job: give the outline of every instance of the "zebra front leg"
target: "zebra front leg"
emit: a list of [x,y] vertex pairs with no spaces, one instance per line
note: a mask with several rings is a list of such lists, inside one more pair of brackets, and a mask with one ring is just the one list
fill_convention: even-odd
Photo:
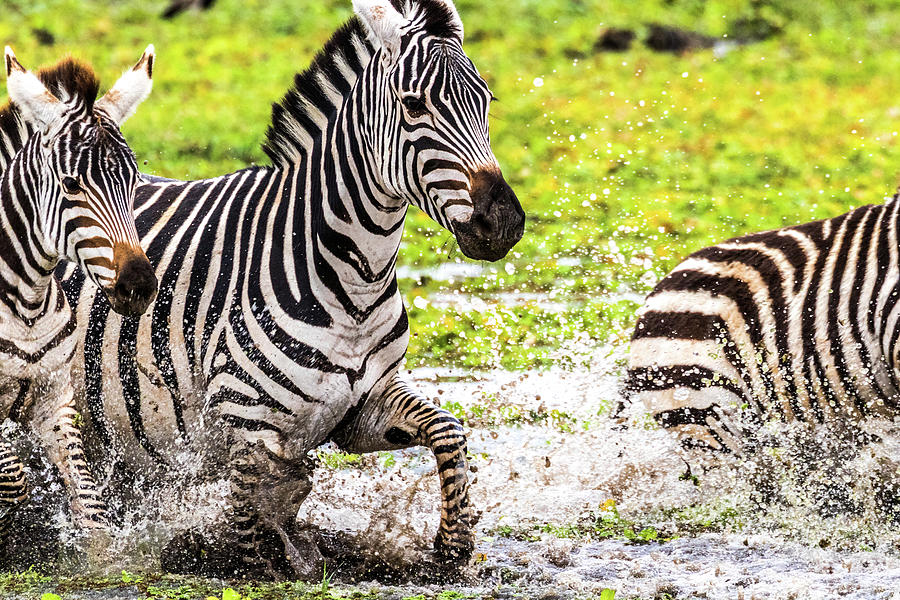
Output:
[[11,445],[6,442],[0,442],[0,547],[5,548],[8,531],[16,508],[28,498],[28,488],[23,464]]
[[473,515],[468,496],[468,471],[466,438],[461,423],[449,412],[432,404],[395,375],[382,394],[365,401],[350,422],[344,424],[332,434],[332,439],[342,448],[350,452],[368,452],[397,449],[415,446],[426,446],[434,453],[440,478],[442,499],[440,527],[433,546],[437,554],[444,561],[466,561],[474,550]]
[[262,441],[252,443],[231,443],[231,499],[233,527],[242,561],[249,572],[261,571],[267,575],[278,577],[284,573],[291,577],[311,580],[321,577],[324,560],[312,537],[296,529],[296,518],[300,505],[312,489],[308,476],[312,465],[307,461],[288,460],[269,450]]
[[80,428],[75,424],[79,416],[74,407],[73,393],[68,366],[46,381],[36,383],[33,388],[31,424],[51,461],[58,470],[68,493],[72,520],[76,527],[88,529],[105,529],[108,522],[106,506],[86,462]]

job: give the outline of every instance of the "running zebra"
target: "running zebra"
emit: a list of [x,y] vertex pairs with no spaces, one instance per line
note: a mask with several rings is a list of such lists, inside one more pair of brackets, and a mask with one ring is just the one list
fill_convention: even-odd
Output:
[[[151,45],[134,68],[126,73],[108,93],[97,101],[98,81],[90,67],[68,58],[36,75],[24,69],[8,46],[4,53],[10,104],[0,110],[2,173],[0,180],[0,387],[7,401],[0,405],[1,416],[30,425],[61,475],[69,495],[72,520],[79,527],[103,527],[107,512],[85,460],[74,404],[70,369],[78,341],[75,316],[53,271],[62,258],[77,262],[103,292],[100,297],[123,315],[139,315],[149,306],[158,288],[155,274],[139,243],[131,208],[138,177],[136,161],[118,128],[150,91],[154,53]],[[10,508],[25,498],[25,480],[19,460],[7,443],[0,444],[0,503],[4,504],[0,524],[5,532]]]
[[641,399],[660,425],[677,433],[685,445],[736,453],[752,445],[753,434],[765,420],[848,424],[868,415],[897,415],[900,407],[900,302],[900,240],[898,234],[900,199],[896,196],[886,204],[861,207],[836,218],[736,238],[694,253],[667,275],[646,299],[633,335],[625,393],[634,400]]
[[138,231],[161,283],[150,317],[133,321],[114,316],[77,271],[64,284],[77,309],[83,339],[77,376],[85,389],[85,415],[100,456],[117,458],[118,467],[106,466],[133,490],[136,475],[188,476],[188,472],[231,479],[232,529],[248,570],[279,568],[260,553],[260,539],[274,534],[295,572],[307,569],[287,532],[307,491],[307,451],[331,439],[351,453],[424,445],[436,455],[442,495],[440,528],[434,544],[439,557],[456,560],[468,557],[473,547],[473,515],[468,499],[466,440],[459,421],[405,384],[397,374],[408,345],[409,328],[395,269],[407,206],[417,206],[454,234],[464,255],[480,260],[499,260],[523,235],[524,215],[489,146],[487,117],[492,94],[462,49],[463,26],[451,0],[409,0],[401,6],[386,0],[355,0],[356,16],[338,30],[274,110],[264,149],[273,163],[202,181],[178,181],[147,177],[138,189],[135,212]]

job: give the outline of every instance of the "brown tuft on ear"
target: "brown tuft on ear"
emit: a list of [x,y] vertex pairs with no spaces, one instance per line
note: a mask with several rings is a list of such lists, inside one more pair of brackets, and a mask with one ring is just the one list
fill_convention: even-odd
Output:
[[91,111],[99,90],[99,80],[90,66],[72,57],[66,57],[53,66],[42,68],[37,74],[39,78],[52,94],[59,98],[66,96],[80,98],[87,110]]

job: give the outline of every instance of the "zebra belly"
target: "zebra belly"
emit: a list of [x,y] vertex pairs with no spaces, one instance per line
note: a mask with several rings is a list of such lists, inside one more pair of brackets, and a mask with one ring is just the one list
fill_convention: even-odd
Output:
[[[210,407],[204,400],[204,418],[208,421],[215,418],[230,419],[238,424],[234,427],[235,435],[250,443],[263,442],[272,453],[290,460],[302,460],[308,451],[325,442],[351,409],[366,399],[378,395],[393,374],[406,351],[408,336],[404,334],[373,353],[369,347],[373,340],[383,339],[383,333],[359,328],[354,334],[335,336],[335,348],[321,342],[316,348],[347,371],[331,372],[311,366],[303,366],[303,361],[293,360],[286,362],[279,374],[287,379],[298,393],[293,393],[280,383],[258,376],[253,379],[263,389],[261,394],[227,373],[212,375],[208,385],[196,390],[195,398],[215,399],[221,388],[242,392],[229,397],[219,404]],[[388,329],[397,318],[384,319],[384,327]],[[345,360],[338,360],[342,353]]]
[[[263,442],[271,452],[288,460],[302,460],[308,451],[323,443],[352,407],[364,398],[373,395],[405,353],[407,338],[402,336],[380,351],[351,382],[346,373],[331,373],[290,363],[288,376],[303,395],[287,394],[280,385],[264,386],[260,402],[247,402],[246,398],[258,395],[257,391],[228,373],[221,372],[210,377],[193,376],[184,348],[173,345],[170,350],[175,370],[180,374],[177,393],[166,386],[151,347],[151,318],[143,317],[137,330],[134,377],[132,382],[123,377],[119,343],[123,319],[111,314],[106,321],[101,352],[102,388],[98,398],[87,387],[83,352],[79,352],[75,378],[79,410],[90,416],[90,430],[86,436],[93,442],[91,456],[113,457],[126,464],[129,470],[150,474],[160,470],[185,476],[222,477],[234,437],[250,443]],[[239,421],[265,422],[270,428],[231,427],[228,419],[234,417]],[[272,407],[276,402],[289,410],[277,410]],[[239,393],[218,395],[224,389]],[[165,469],[163,465],[179,466],[174,470]]]

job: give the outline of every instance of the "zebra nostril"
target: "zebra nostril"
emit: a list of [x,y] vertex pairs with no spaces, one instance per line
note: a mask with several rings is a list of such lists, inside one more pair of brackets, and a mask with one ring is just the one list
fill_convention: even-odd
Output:
[[135,257],[125,260],[118,270],[116,280],[108,294],[113,302],[113,309],[121,314],[134,316],[142,313],[154,298],[158,289],[158,283],[151,264],[144,257]]
[[476,213],[473,217],[473,222],[479,234],[485,236],[489,235],[495,230],[492,223],[487,214]]
[[114,286],[114,293],[116,297],[122,299],[126,299],[130,296],[131,290],[130,286],[126,284],[119,277]]

